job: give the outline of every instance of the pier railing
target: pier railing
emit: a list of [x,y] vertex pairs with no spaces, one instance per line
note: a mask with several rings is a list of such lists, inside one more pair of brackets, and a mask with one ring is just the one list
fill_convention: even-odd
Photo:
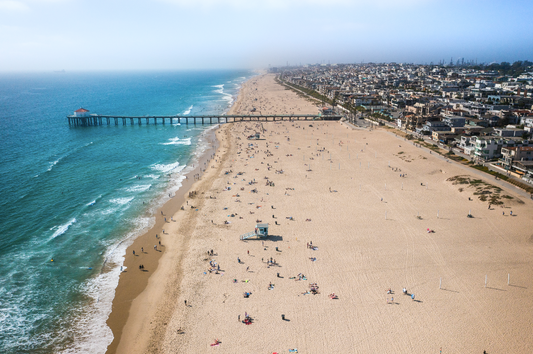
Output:
[[68,122],[70,126],[87,126],[110,125],[113,123],[115,125],[132,125],[152,124],[173,124],[177,123],[194,124],[212,124],[233,123],[249,121],[258,121],[262,122],[275,121],[289,121],[312,120],[339,120],[343,117],[340,115],[329,115],[325,116],[317,115],[208,115],[186,116],[127,116],[105,115],[94,114],[81,117],[73,115],[67,116]]

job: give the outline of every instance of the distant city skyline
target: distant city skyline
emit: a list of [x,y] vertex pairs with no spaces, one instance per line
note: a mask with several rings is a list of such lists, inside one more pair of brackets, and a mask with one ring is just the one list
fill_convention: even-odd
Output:
[[371,2],[359,0],[260,0],[251,2],[242,0],[180,0],[120,1],[111,2],[78,0],[0,0],[0,71],[159,70],[247,68],[323,63],[402,62],[422,64],[465,60],[485,63],[533,59],[532,23],[528,20],[533,14],[533,2],[524,0],[504,1],[376,0]]

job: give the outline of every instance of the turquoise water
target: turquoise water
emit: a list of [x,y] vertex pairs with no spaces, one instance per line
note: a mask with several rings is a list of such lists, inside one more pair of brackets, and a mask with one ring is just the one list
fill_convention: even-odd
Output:
[[[252,75],[247,71],[205,71],[201,72],[161,72],[0,74],[0,270],[0,353],[80,352],[103,353],[112,339],[112,334],[105,324],[111,305],[125,249],[135,237],[152,225],[154,210],[179,188],[184,174],[207,144],[203,133],[209,126],[190,126],[175,124],[107,126],[69,128],[66,116],[82,106],[92,113],[127,115],[175,115],[223,113],[230,106],[242,82]],[[170,181],[166,177],[170,172],[174,178]]]

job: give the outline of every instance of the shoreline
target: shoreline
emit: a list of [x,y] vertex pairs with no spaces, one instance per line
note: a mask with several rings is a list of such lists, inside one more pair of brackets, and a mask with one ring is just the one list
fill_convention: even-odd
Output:
[[[185,174],[186,178],[181,182],[181,186],[171,198],[158,208],[156,214],[152,216],[156,218],[154,225],[149,230],[135,238],[131,245],[127,247],[123,265],[124,269],[120,276],[119,282],[116,288],[111,311],[106,323],[113,333],[114,338],[107,348],[107,353],[115,353],[121,337],[123,329],[127,321],[133,300],[144,291],[152,274],[157,270],[159,262],[165,251],[165,239],[168,235],[166,227],[171,223],[176,223],[169,219],[180,210],[181,206],[185,203],[188,193],[197,181],[194,176],[198,174],[202,175],[201,168],[202,164],[207,163],[220,146],[216,136],[216,130],[221,129],[214,127],[211,132],[205,133],[209,146],[198,159],[197,165]],[[141,273],[138,268],[138,264],[143,264],[145,269]],[[158,245],[158,253],[153,248],[148,245]],[[162,234],[164,229],[167,234]],[[135,249],[136,255],[132,256]],[[159,247],[159,241],[161,241],[161,247]],[[141,247],[145,249],[141,253]],[[158,240],[155,235],[159,236]]]
[[[142,311],[134,307],[135,300],[147,289],[154,274],[159,268],[159,264],[165,254],[165,241],[170,236],[168,231],[163,234],[163,228],[166,224],[164,217],[170,218],[172,223],[179,224],[178,215],[188,198],[188,194],[202,182],[202,177],[209,171],[206,167],[202,173],[202,164],[207,166],[212,160],[213,156],[222,155],[220,151],[221,145],[219,137],[217,137],[227,124],[218,124],[207,133],[206,139],[211,140],[209,146],[198,159],[198,165],[186,174],[181,186],[172,198],[166,202],[158,209],[154,216],[156,220],[154,224],[149,230],[135,238],[131,245],[127,247],[123,265],[125,269],[121,274],[112,303],[112,309],[106,322],[113,334],[113,341],[108,345],[106,353],[112,353],[121,352],[121,343],[125,328],[133,312],[138,314]],[[161,240],[161,249],[150,257],[143,257],[142,263],[145,269],[137,275],[126,274],[129,270],[132,274],[138,267],[139,260],[135,258],[153,251],[147,244],[155,243],[158,245]],[[232,114],[241,96],[241,90],[249,79],[242,84],[242,85],[232,105],[225,114]],[[141,247],[145,248],[149,252],[140,252]],[[158,240],[153,235],[160,235]],[[220,160],[217,165],[222,165]],[[136,255],[132,256],[135,249]],[[199,174],[199,178],[194,177]],[[180,251],[184,253],[184,248]]]

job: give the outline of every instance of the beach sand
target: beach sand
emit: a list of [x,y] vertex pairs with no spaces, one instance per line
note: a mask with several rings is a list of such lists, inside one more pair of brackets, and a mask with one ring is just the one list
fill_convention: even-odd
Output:
[[[531,319],[533,315],[533,202],[517,189],[423,149],[385,129],[353,130],[338,122],[289,121],[277,123],[228,123],[216,132],[220,146],[203,177],[191,187],[198,194],[184,202],[186,210],[178,210],[161,242],[166,245],[156,270],[149,278],[137,269],[128,268],[129,283],[141,282],[138,295],[111,314],[126,321],[117,345],[108,352],[131,353],[261,353],[284,352],[297,348],[299,353],[459,353],[528,353],[533,344]],[[240,114],[260,105],[262,113],[317,113],[317,106],[276,84],[272,75],[263,75],[246,82],[232,112]],[[502,187],[503,205],[488,207],[488,202],[479,200],[481,189],[495,191],[490,185]],[[258,220],[269,225],[269,238],[241,241],[238,236],[253,231]],[[114,304],[121,305],[119,294],[126,289],[122,276]],[[261,140],[247,140],[245,136],[261,131]],[[208,271],[211,260],[221,267],[218,273]],[[252,325],[241,323],[246,313],[254,319]],[[312,283],[318,285],[318,295],[309,294]],[[221,344],[211,347],[217,338]],[[277,263],[269,266],[270,257]],[[316,250],[307,247],[311,241]],[[333,292],[339,299],[330,299]]]

